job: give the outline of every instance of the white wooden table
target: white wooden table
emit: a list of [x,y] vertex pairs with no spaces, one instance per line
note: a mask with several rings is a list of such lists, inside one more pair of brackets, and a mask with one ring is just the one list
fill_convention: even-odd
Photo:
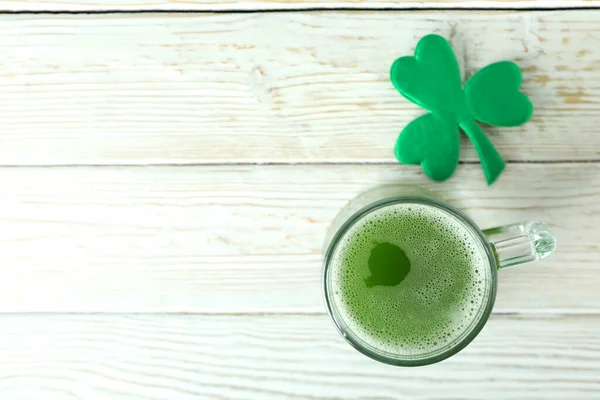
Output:
[[[338,0],[107,0],[0,0],[0,79],[0,400],[359,399],[600,399],[600,1]],[[393,368],[373,362],[350,348],[335,331],[326,314],[320,291],[321,250],[328,225],[349,199],[379,184],[409,182],[424,185],[462,208],[484,227],[530,219],[546,220],[558,234],[559,248],[551,260],[501,272],[495,313],[479,337],[464,351],[441,364],[415,369]],[[461,162],[455,177],[443,183],[429,182],[418,167],[397,165],[391,152],[399,130],[422,111],[399,96],[388,80],[389,65],[397,56],[410,54],[420,36],[437,31],[452,41],[465,77],[491,62],[503,59],[518,61],[524,72],[523,88],[537,108],[533,121],[518,129],[485,128],[509,164],[497,183],[487,188],[471,144],[463,140]]]

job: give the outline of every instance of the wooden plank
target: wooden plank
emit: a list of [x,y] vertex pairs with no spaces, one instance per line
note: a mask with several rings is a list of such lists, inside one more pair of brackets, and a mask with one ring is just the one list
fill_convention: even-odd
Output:
[[600,319],[597,315],[556,317],[536,319],[519,317],[493,316],[478,338],[459,354],[439,364],[420,368],[396,368],[373,362],[346,344],[325,316],[255,316],[247,317],[167,316],[100,316],[41,315],[37,316],[2,316],[0,335],[0,395],[3,400],[44,399],[60,400],[108,398],[116,400],[147,399],[159,400],[234,399],[397,399],[401,398],[430,399],[581,399],[592,400],[600,398]]
[[458,8],[463,9],[476,8],[480,9],[491,8],[505,8],[509,9],[532,8],[546,9],[559,8],[569,8],[598,7],[598,0],[454,0],[428,0],[424,1],[404,0],[391,1],[387,0],[314,0],[310,1],[296,0],[253,0],[249,1],[233,0],[188,0],[184,1],[172,0],[114,0],[101,2],[88,0],[2,0],[0,4],[0,9],[8,11],[110,11],[118,10],[129,11],[151,10],[170,11],[223,11],[246,10],[272,10],[323,9],[339,8],[350,9],[417,9],[440,8]]
[[324,312],[320,281],[322,251],[327,229],[346,202],[365,190],[384,184],[402,183],[423,185],[470,214],[484,228],[531,219],[550,223],[558,237],[558,252],[550,259],[534,265],[501,271],[496,310],[544,312],[600,311],[597,266],[599,250],[597,228],[600,223],[600,164],[509,165],[504,175],[491,187],[486,187],[479,165],[462,165],[454,178],[442,184],[427,180],[417,167],[359,165],[210,167],[174,167],[0,168],[0,255],[0,312],[156,312],[160,311],[212,313],[231,312]]
[[[503,59],[518,60],[524,71],[524,88],[538,109],[533,121],[520,128],[486,128],[506,160],[600,160],[600,137],[597,133],[600,98],[600,12],[436,12],[358,12],[146,15],[134,14],[98,15],[1,15],[0,19],[0,165],[201,163],[394,162],[393,147],[399,130],[424,112],[399,96],[388,80],[389,68],[395,57],[411,53],[419,37],[433,31],[451,38],[465,77],[489,63]],[[463,140],[462,160],[478,160],[470,144]]]

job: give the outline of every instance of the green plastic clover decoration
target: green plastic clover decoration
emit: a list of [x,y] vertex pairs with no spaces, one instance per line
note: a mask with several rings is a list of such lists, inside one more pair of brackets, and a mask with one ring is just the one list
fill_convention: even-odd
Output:
[[477,122],[498,126],[518,126],[528,121],[533,113],[533,107],[527,96],[520,92],[522,77],[519,67],[514,62],[502,61],[486,66],[469,79],[462,89],[459,67],[452,49],[447,40],[437,35],[429,35],[422,38],[417,45],[414,57],[410,56],[399,58],[393,64],[391,70],[391,80],[396,89],[408,100],[431,112],[414,120],[403,129],[396,143],[395,152],[396,158],[403,164],[421,164],[425,173],[432,179],[440,181],[449,178],[455,170],[459,161],[460,141],[459,126],[473,143],[481,162],[487,182],[491,185],[506,166],[500,155]]

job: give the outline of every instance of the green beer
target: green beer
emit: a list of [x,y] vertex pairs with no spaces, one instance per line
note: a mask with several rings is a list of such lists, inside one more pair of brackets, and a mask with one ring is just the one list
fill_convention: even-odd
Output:
[[478,233],[454,215],[441,208],[422,203],[401,202],[373,209],[350,225],[330,250],[327,275],[329,291],[328,301],[345,325],[343,330],[351,334],[361,347],[369,348],[371,352],[408,359],[417,359],[442,352],[462,341],[479,321],[490,299],[490,284],[492,272],[488,253]]

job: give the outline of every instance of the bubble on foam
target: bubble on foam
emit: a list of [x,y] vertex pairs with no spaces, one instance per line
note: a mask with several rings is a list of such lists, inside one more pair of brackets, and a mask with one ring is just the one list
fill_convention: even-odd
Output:
[[[418,204],[400,204],[378,209],[354,225],[342,239],[334,252],[330,266],[330,276],[334,287],[339,288],[333,296],[333,301],[340,315],[354,334],[372,346],[380,350],[396,354],[416,355],[442,348],[451,342],[462,338],[485,305],[485,279],[490,272],[486,256],[478,237],[453,216],[440,209]],[[369,276],[368,259],[374,243],[390,242],[405,250],[411,261],[411,271],[403,282],[396,287],[377,287],[368,290],[364,284],[364,279]],[[428,237],[434,239],[429,241],[422,240]],[[442,308],[444,312],[435,311]]]

